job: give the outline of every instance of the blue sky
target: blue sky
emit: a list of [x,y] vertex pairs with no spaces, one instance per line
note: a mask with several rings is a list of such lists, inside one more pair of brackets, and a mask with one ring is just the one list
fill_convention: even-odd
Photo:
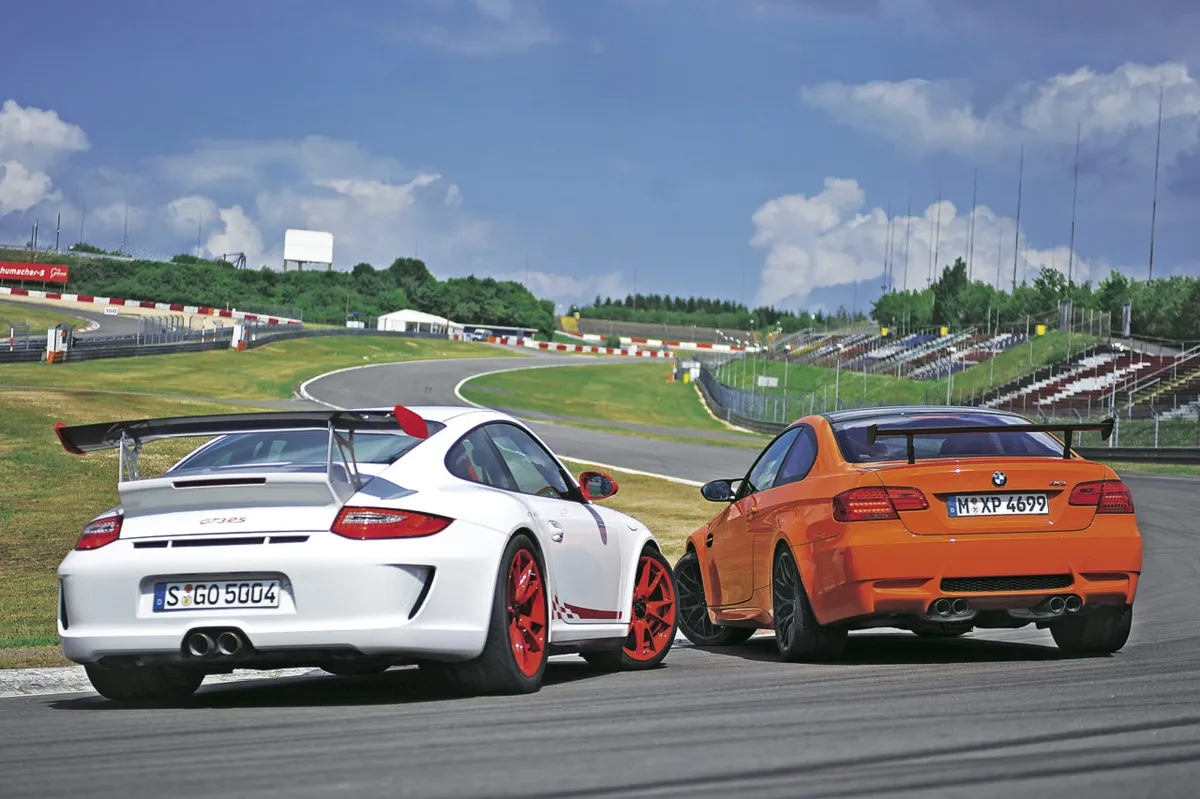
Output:
[[[972,269],[989,280],[1012,280],[1019,147],[1026,146],[1018,278],[1050,266],[1099,278],[1115,267],[1145,277],[1159,86],[1166,86],[1155,274],[1199,273],[1200,85],[1192,75],[1200,48],[1187,34],[1200,20],[1186,2],[915,0],[363,0],[343,3],[273,0],[187,4],[114,0],[108,3],[44,2],[15,7],[7,21],[21,32],[0,53],[0,242],[24,243],[36,218],[44,245],[61,213],[64,247],[79,237],[108,248],[121,245],[128,206],[131,249],[152,256],[196,251],[246,253],[252,266],[280,264],[284,229],[302,227],[333,231],[338,267],[418,253],[440,277],[472,273],[526,280],[535,292],[564,303],[631,291],[718,296],[784,307],[862,306],[879,293],[891,230],[896,283],[903,283],[907,231],[910,288],[927,282],[932,244],[943,264],[968,251],[973,173],[979,182]],[[1082,141],[1075,253],[1069,253],[1071,184],[1077,123]]]

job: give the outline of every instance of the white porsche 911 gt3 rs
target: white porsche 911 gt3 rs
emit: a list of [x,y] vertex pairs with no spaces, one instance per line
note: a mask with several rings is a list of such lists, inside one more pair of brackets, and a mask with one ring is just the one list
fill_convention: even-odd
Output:
[[[96,691],[112,700],[169,700],[193,694],[208,673],[313,665],[336,675],[367,674],[414,661],[474,693],[521,693],[539,690],[548,655],[576,652],[600,667],[634,669],[658,665],[672,646],[676,628],[673,574],[653,535],[637,519],[593,503],[616,494],[618,484],[602,472],[584,472],[577,481],[536,435],[512,417],[471,407],[256,413],[130,421],[55,428],[61,443],[72,454],[117,448],[120,507],[94,518],[60,566],[59,632],[66,657],[83,664]],[[140,479],[136,460],[144,444],[161,438],[213,437],[157,478]]]

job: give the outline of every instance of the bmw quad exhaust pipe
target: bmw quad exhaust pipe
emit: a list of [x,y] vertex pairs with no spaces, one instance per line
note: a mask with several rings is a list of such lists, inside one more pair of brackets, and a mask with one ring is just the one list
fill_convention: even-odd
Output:
[[936,616],[943,620],[963,620],[974,615],[973,610],[967,600],[962,598],[951,599],[941,598],[933,602],[929,616]]
[[216,641],[217,650],[221,655],[228,656],[233,656],[239,653],[243,646],[243,641],[241,637],[238,633],[231,631],[221,632]]
[[193,657],[205,657],[213,651],[214,645],[214,641],[208,634],[197,632],[188,636],[186,643],[187,650]]
[[1082,601],[1079,596],[1072,595],[1065,598],[1065,610],[1069,613],[1075,613],[1082,609]]
[[1066,601],[1063,597],[1057,596],[1049,598],[1047,606],[1051,613],[1058,614],[1064,612],[1066,605]]

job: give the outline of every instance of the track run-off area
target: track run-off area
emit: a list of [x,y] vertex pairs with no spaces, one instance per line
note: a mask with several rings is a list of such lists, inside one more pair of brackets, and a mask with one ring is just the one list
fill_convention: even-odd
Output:
[[[769,636],[758,636],[742,647],[708,651],[677,644],[662,668],[649,673],[604,674],[571,655],[551,660],[541,692],[522,697],[456,698],[436,694],[409,669],[396,669],[370,679],[309,676],[206,686],[181,708],[121,706],[87,693],[0,699],[0,797],[90,796],[319,797],[680,797],[1043,796],[1069,792],[1095,797],[1191,797],[1200,785],[1200,628],[1190,602],[1200,565],[1200,481],[1128,475],[1144,540],[1145,560],[1129,644],[1112,658],[1070,659],[1060,656],[1047,631],[978,631],[958,640],[927,641],[900,630],[854,633],[843,661],[829,665],[782,664]],[[456,390],[470,376],[510,368],[584,363],[582,358],[547,356],[412,362],[339,371],[304,383],[306,400],[343,407],[466,403]],[[743,474],[757,454],[752,448],[657,440],[532,419],[529,423],[561,456],[695,482]]]

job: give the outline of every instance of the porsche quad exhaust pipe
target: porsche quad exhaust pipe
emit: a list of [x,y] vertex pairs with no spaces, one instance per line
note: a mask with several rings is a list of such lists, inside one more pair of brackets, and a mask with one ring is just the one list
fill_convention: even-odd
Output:
[[243,642],[241,637],[238,633],[231,631],[221,632],[216,642],[217,651],[222,655],[227,656],[234,656],[243,648]]
[[212,652],[214,647],[214,641],[208,634],[197,632],[188,636],[186,643],[187,650],[193,657],[202,657],[206,656]]

